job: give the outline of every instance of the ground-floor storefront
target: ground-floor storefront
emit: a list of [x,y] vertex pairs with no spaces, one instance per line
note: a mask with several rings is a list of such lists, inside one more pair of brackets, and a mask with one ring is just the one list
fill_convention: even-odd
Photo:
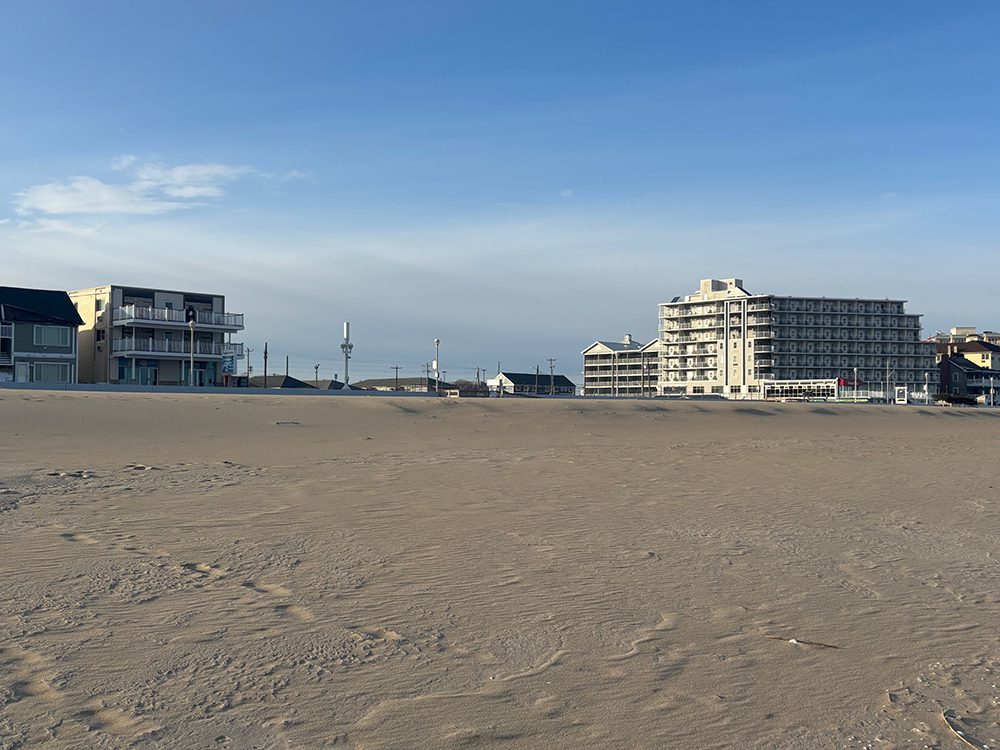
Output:
[[215,361],[194,360],[193,374],[188,360],[170,359],[154,359],[130,357],[118,357],[112,371],[117,373],[117,382],[121,384],[146,385],[192,385],[200,387],[213,386],[219,384],[219,363]]

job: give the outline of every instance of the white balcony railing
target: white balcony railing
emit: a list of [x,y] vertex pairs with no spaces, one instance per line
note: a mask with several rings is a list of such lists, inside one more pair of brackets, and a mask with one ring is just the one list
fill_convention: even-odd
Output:
[[[145,321],[186,325],[185,311],[166,308],[160,308],[131,304],[115,308],[113,312],[113,321],[118,322]],[[233,313],[216,313],[209,311],[196,311],[196,325],[206,325],[237,329],[244,329],[244,315]]]
[[13,357],[12,352],[6,352],[0,351],[0,365],[4,365],[8,366],[13,364]]
[[[129,352],[141,352],[182,355],[191,353],[191,346],[188,340],[179,341],[145,338],[121,338],[112,340],[112,352],[120,353]],[[215,356],[223,356],[226,345],[220,342],[195,341],[194,355]]]

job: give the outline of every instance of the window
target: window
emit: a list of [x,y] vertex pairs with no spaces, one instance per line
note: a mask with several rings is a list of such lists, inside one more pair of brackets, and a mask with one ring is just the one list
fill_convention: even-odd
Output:
[[97,298],[95,302],[95,308],[96,312],[101,313],[104,309],[105,304],[103,298]]
[[33,367],[34,373],[33,382],[40,383],[65,383],[70,381],[70,365],[66,363],[35,362]]
[[165,301],[164,304],[165,309],[169,310],[173,310],[174,309],[172,301]]
[[106,332],[104,329],[96,329],[96,341],[101,341],[105,340]]
[[34,345],[39,346],[45,346],[62,347],[67,348],[71,346],[71,331],[70,327],[60,326],[34,325]]

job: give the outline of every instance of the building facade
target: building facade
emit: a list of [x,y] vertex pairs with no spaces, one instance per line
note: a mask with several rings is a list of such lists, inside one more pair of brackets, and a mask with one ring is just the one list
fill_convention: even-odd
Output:
[[[80,337],[80,382],[92,383],[216,386],[224,384],[227,376],[236,372],[238,362],[243,356],[243,344],[229,341],[232,334],[244,329],[244,315],[226,312],[224,295],[183,292],[127,286],[107,285],[68,293],[84,322]],[[192,343],[192,330],[187,321],[189,316],[194,319]]]
[[78,328],[83,322],[65,291],[42,290],[13,287],[0,287],[0,382],[67,384],[77,382]]
[[492,394],[500,396],[505,394],[525,396],[576,395],[576,385],[565,376],[542,373],[524,373],[500,372],[493,378],[486,380],[487,386]]
[[991,406],[996,404],[996,389],[1000,382],[1000,344],[990,343],[980,338],[971,338],[967,340],[937,344],[940,385],[939,392],[943,394],[972,397]]
[[656,395],[658,382],[660,341],[657,339],[645,344],[633,340],[630,334],[626,334],[622,341],[597,341],[582,352],[584,368],[583,396],[621,397],[643,397]]
[[729,398],[758,398],[763,396],[765,383],[788,381],[830,381],[881,385],[882,392],[889,393],[895,386],[905,386],[912,392],[936,391],[938,375],[933,344],[920,339],[920,315],[905,312],[905,300],[798,297],[748,293],[740,279],[702,280],[698,291],[659,305],[659,392],[663,395],[719,394]]

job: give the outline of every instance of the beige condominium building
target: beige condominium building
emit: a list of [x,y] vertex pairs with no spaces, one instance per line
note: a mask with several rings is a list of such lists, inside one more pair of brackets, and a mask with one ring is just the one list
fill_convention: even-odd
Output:
[[[226,312],[224,295],[184,292],[128,286],[109,285],[69,292],[70,296],[84,322],[79,333],[79,382],[149,385],[185,385],[206,386],[223,385],[227,374],[235,373],[236,363],[243,355],[243,345],[229,341],[232,334],[244,329],[244,314]],[[192,363],[192,331],[187,320],[193,316],[193,368]]]
[[657,394],[660,341],[656,339],[646,344],[633,340],[630,334],[626,334],[622,341],[596,341],[582,352],[584,371],[583,395],[612,397],[625,396],[653,396]]
[[664,395],[697,394],[719,394],[731,398],[752,398],[763,394],[764,385],[826,380],[868,389],[905,386],[912,392],[935,391],[938,378],[933,344],[920,341],[920,315],[905,312],[905,300],[798,297],[748,293],[740,279],[702,280],[698,291],[659,305],[659,335],[660,345],[659,392]]

